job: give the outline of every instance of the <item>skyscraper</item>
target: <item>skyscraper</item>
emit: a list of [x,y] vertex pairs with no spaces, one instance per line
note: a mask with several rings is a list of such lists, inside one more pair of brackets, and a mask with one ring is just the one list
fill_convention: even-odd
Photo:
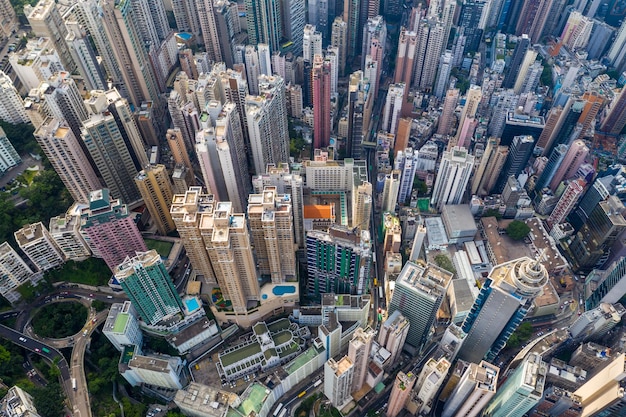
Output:
[[397,200],[401,204],[405,204],[408,197],[410,197],[414,182],[417,166],[416,160],[419,152],[411,148],[407,148],[403,151],[399,151],[395,161],[394,162],[394,168],[402,173],[401,174]]
[[276,164],[287,161],[289,157],[289,136],[287,122],[287,115],[285,99],[285,87],[284,80],[279,76],[260,76],[259,81],[259,96],[246,96],[245,107],[246,117],[255,171],[258,175],[265,172],[265,167],[271,163]]
[[202,187],[195,186],[190,188],[183,194],[178,194],[174,195],[170,210],[171,215],[186,251],[188,257],[197,275],[197,279],[205,284],[216,284],[215,273],[205,248],[200,229],[200,222],[205,213],[207,217],[211,216],[216,202],[213,195],[203,193]]
[[608,258],[607,250],[611,247],[618,237],[626,228],[626,221],[622,214],[624,211],[624,206],[617,196],[609,196],[608,200],[599,202],[591,211],[586,221],[580,230],[573,238],[569,245],[570,259],[575,270],[582,269],[589,269],[593,267],[602,259]]
[[349,343],[348,350],[348,356],[351,360],[354,366],[354,374],[351,392],[359,391],[365,382],[368,372],[368,365],[370,361],[370,356],[372,345],[376,332],[369,328],[365,330],[361,328],[357,328],[354,333],[352,339]]
[[385,179],[382,196],[382,200],[381,204],[383,212],[395,212],[396,205],[398,200],[398,193],[400,186],[401,170],[394,170],[389,174],[385,174]]
[[394,134],[397,132],[398,122],[401,116],[402,105],[406,87],[404,83],[397,83],[389,86],[384,109],[382,130]]
[[496,193],[501,193],[509,176],[517,177],[522,172],[531,156],[535,142],[533,136],[515,136],[511,145],[505,161],[499,173],[497,182],[494,189]]
[[0,71],[0,120],[13,124],[28,123],[29,119],[25,110],[23,100],[14,86],[12,81],[9,76],[2,71]]
[[409,398],[416,381],[416,375],[411,372],[406,374],[400,370],[396,376],[395,382],[390,395],[388,403],[388,407],[386,413],[387,417],[396,417],[404,407]]
[[266,186],[260,194],[249,194],[247,211],[251,237],[255,248],[257,267],[261,275],[269,276],[273,283],[293,282],[297,279],[293,227],[293,214],[290,194],[277,194],[276,187]]
[[341,409],[352,400],[351,394],[352,390],[354,374],[354,365],[352,361],[347,355],[336,362],[332,357],[324,364],[324,394],[335,407]]
[[97,58],[96,54],[85,29],[82,25],[74,21],[66,21],[65,24],[68,30],[65,40],[72,58],[84,80],[87,90],[105,90],[107,86],[105,75],[103,70]]
[[162,261],[156,249],[144,252],[137,252],[136,256],[128,256],[120,265],[115,268],[114,275],[117,280],[144,322],[150,325],[155,325],[163,319],[182,312],[183,304]]
[[87,239],[87,243],[102,257],[112,271],[129,256],[134,256],[136,251],[143,252],[148,250],[138,229],[134,219],[130,214],[126,205],[121,203],[120,199],[111,199],[108,188],[90,192],[89,207],[83,210],[81,214],[81,231]]
[[255,306],[260,299],[260,291],[246,218],[243,213],[235,213],[232,209],[232,202],[216,202],[212,213],[206,213],[201,216],[199,227],[207,253],[215,272],[215,277],[224,298],[232,303],[232,307],[235,314],[246,314],[249,301]]
[[626,360],[624,352],[616,355],[610,363],[588,380],[572,394],[578,399],[583,408],[582,416],[589,416],[593,415],[604,416],[616,416],[622,413],[619,411],[612,412],[611,408],[615,405],[618,410],[623,403],[622,398],[623,396],[620,387],[626,377],[625,367],[624,365]]
[[560,165],[555,172],[550,183],[550,187],[554,192],[563,180],[567,180],[573,178],[580,167],[584,163],[586,158],[589,153],[589,149],[582,140],[578,139],[571,144]]
[[133,179],[137,173],[137,170],[129,149],[114,117],[108,110],[106,106],[101,106],[101,112],[92,114],[90,118],[84,122],[81,134],[84,143],[91,157],[105,184],[110,190],[112,195],[132,205],[140,201],[141,197]]
[[523,34],[518,40],[518,42],[514,50],[507,72],[506,72],[504,81],[502,85],[503,88],[513,88],[520,67],[525,56],[526,52],[530,45],[530,40],[527,34]]
[[196,4],[198,8],[196,12],[199,18],[200,27],[202,32],[203,41],[209,59],[215,62],[224,62],[226,57],[222,54],[223,48],[221,44],[230,40],[229,37],[223,39],[219,36],[225,32],[219,33],[218,28],[216,14],[214,9],[216,1],[211,0],[198,0]]
[[67,29],[56,3],[52,0],[41,0],[34,6],[26,5],[24,8],[24,13],[35,35],[39,37],[46,37],[51,39],[65,69],[69,71],[74,71],[76,66],[72,59],[69,49],[66,43]]
[[454,114],[459,98],[459,89],[447,89],[446,96],[444,102],[443,108],[440,119],[438,123],[437,134],[446,135],[451,134],[454,123],[456,119]]
[[318,296],[324,293],[351,294],[363,294],[367,292],[369,287],[369,273],[372,259],[369,232],[365,230],[358,233],[353,229],[341,226],[331,226],[327,232],[311,230],[306,233],[306,244],[308,275],[307,290],[310,295]]
[[457,415],[467,417],[477,417],[496,392],[499,371],[498,367],[482,360],[479,364],[471,363],[465,370],[461,378],[446,402],[442,413],[442,417],[451,417]]
[[570,181],[567,185],[556,206],[546,221],[550,229],[555,225],[562,223],[577,204],[585,189],[586,182],[583,178],[578,178]]
[[434,265],[430,264],[424,266],[411,262],[407,262],[397,278],[394,292],[389,305],[389,313],[393,314],[398,309],[409,321],[410,325],[406,340],[415,352],[421,349],[427,338],[439,308],[452,278],[453,274]]
[[539,261],[524,257],[495,266],[490,273],[463,324],[461,329],[467,334],[458,358],[475,363],[485,358],[492,361],[504,346],[511,335],[523,320],[532,304],[533,299],[540,294],[548,279],[548,274],[546,269]]
[[551,153],[547,163],[540,176],[535,184],[535,189],[538,191],[542,190],[545,187],[551,182],[555,173],[560,166],[568,150],[568,146],[564,144],[560,144],[555,147]]
[[164,165],[158,164],[156,165],[148,165],[136,175],[135,181],[143,200],[146,205],[159,234],[166,235],[171,232],[176,228],[169,211],[169,207],[172,201],[173,195],[172,186],[166,169]]
[[14,9],[9,0],[0,0],[0,40],[8,39],[14,32],[19,26],[19,22],[16,14]]
[[248,30],[249,44],[254,45],[260,43],[264,43],[269,45],[271,53],[281,50],[282,24],[280,2],[275,0],[246,0],[245,4],[246,8],[246,17]]
[[397,310],[389,315],[380,327],[377,340],[379,344],[391,353],[389,360],[389,364],[394,364],[399,356],[406,340],[410,326],[408,319],[402,315],[401,311]]
[[398,83],[403,82],[407,87],[412,85],[415,56],[417,51],[418,37],[416,33],[404,27],[402,27],[400,31],[397,57],[394,75],[394,83]]
[[292,207],[295,241],[299,248],[304,248],[303,210],[303,178],[298,174],[290,174],[289,165],[285,162],[277,166],[269,165],[265,174],[263,174],[253,179],[254,192],[258,194],[262,193],[264,188],[267,186],[275,187],[277,194],[290,194],[290,202]]
[[440,210],[445,204],[460,204],[464,195],[470,178],[474,163],[474,156],[470,155],[466,148],[454,146],[450,151],[445,151],[442,157],[440,166],[434,186],[431,201],[431,205]]
[[541,355],[534,353],[530,353],[508,378],[500,388],[487,407],[484,415],[490,417],[507,417],[522,416],[532,408],[542,397],[546,378],[548,371],[548,365],[541,360]]
[[339,72],[340,76],[344,76],[345,72],[347,57],[348,40],[347,29],[347,23],[338,15],[334,20],[332,26],[331,45],[339,49]]
[[94,169],[91,165],[77,138],[67,124],[63,124],[53,118],[49,118],[33,133],[53,168],[57,173],[72,197],[75,201],[85,203],[89,201],[89,194],[101,188],[100,182]]
[[626,88],[622,88],[621,92],[613,102],[607,115],[602,121],[599,130],[604,133],[612,135],[616,135],[620,133],[626,125]]
[[32,224],[26,224],[20,229],[14,232],[15,241],[20,248],[37,268],[40,272],[44,272],[50,269],[60,266],[65,262],[65,258],[57,246],[54,240],[44,225],[40,222]]
[[533,0],[524,2],[523,3],[521,8],[520,15],[517,19],[516,35],[528,34],[529,39],[533,44],[539,41],[545,25],[548,15],[553,3],[553,0]]
[[[21,296],[15,289],[29,280],[37,277],[26,263],[9,244],[7,241],[0,244],[0,294],[12,303],[18,301]],[[41,279],[41,275],[37,276]]]
[[0,126],[0,177],[5,174],[7,170],[21,163],[22,161],[19,155],[7,137],[3,129]]
[[412,83],[413,87],[418,87],[424,91],[429,92],[433,89],[439,61],[442,52],[445,46],[444,44],[445,28],[438,20],[424,19],[417,25],[418,42],[416,50],[415,60]]
[[313,59],[312,77],[313,79],[313,99],[314,127],[313,132],[314,136],[313,145],[314,149],[324,148],[330,145],[331,125],[331,102],[330,98],[331,82],[331,72],[330,63],[324,60],[322,55],[315,55]]
[[133,1],[118,2],[113,0],[104,0],[100,2],[101,8],[101,23],[109,43],[109,48],[112,52],[118,66],[122,68],[121,77],[127,88],[128,100],[136,107],[140,107],[144,101],[152,101],[158,108],[160,101],[159,88],[156,75],[148,57],[147,51],[144,45],[139,26],[140,19],[133,8]]

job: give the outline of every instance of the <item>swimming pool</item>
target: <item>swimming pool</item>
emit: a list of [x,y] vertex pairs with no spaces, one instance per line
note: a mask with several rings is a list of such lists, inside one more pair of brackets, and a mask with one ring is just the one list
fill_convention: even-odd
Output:
[[196,310],[200,307],[198,302],[197,299],[193,298],[192,298],[185,301],[187,309],[190,312],[192,312]]
[[280,296],[288,294],[293,294],[297,291],[295,285],[277,285],[279,286],[275,286],[272,290],[272,293],[277,296]]
[[189,33],[183,32],[179,33],[176,35],[184,41],[189,41],[192,37],[193,35]]

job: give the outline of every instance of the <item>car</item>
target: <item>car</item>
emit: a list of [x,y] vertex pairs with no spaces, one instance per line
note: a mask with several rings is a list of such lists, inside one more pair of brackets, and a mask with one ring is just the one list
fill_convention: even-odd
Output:
[[42,351],[38,348],[35,348],[35,350],[38,354],[39,353]]
[[19,340],[22,342],[26,343],[27,341],[27,339],[23,337],[19,337]]
[[91,293],[88,295],[91,297],[95,296]]

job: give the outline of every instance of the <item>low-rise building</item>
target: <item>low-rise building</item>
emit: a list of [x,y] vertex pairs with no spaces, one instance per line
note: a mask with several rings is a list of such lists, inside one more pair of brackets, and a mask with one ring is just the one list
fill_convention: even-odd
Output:
[[120,373],[132,386],[137,386],[142,384],[169,389],[181,389],[186,384],[183,372],[185,367],[181,358],[164,355],[153,355],[147,356],[141,354],[140,349],[136,346],[129,346],[124,348],[119,365]]
[[0,414],[4,417],[40,417],[34,404],[33,397],[25,391],[16,386],[12,386],[8,391],[4,398],[0,402]]
[[130,301],[122,303],[114,303],[111,307],[103,328],[103,333],[116,349],[122,352],[126,346],[142,346],[143,340],[143,336],[139,326],[138,318],[137,314]]
[[218,373],[228,380],[233,380],[245,375],[259,370],[266,371],[281,364],[289,361],[298,355],[303,349],[304,341],[301,337],[301,330],[297,324],[290,323],[288,319],[281,319],[272,323],[259,322],[252,327],[252,333],[245,338],[246,340],[234,347],[225,350],[219,353]]
[[177,349],[180,354],[185,354],[195,347],[205,342],[219,334],[219,328],[214,320],[210,320],[206,317],[202,317],[194,323],[178,332],[167,337],[166,339],[173,347]]
[[236,394],[221,390],[205,385],[194,382],[192,382],[184,389],[178,390],[174,398],[174,402],[180,409],[183,414],[193,417],[224,417],[228,411],[231,404],[235,403],[239,399]]
[[461,204],[457,205],[444,205],[442,209],[442,220],[450,244],[455,244],[469,241],[473,241],[477,231],[477,227],[473,216],[470,209],[469,205],[465,204]]

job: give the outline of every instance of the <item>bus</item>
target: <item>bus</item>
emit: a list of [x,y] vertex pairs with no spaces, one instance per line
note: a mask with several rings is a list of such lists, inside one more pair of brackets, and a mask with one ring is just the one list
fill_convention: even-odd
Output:
[[50,353],[50,350],[48,348],[44,347],[43,346],[42,351],[45,353]]
[[378,282],[377,278],[374,278],[373,283],[374,283],[374,287],[377,287],[378,286]]
[[302,392],[298,394],[297,398],[301,398],[306,395],[307,391],[305,390],[303,391]]
[[287,411],[286,407],[285,410],[284,408],[278,417],[285,417],[287,412]]
[[383,289],[382,287],[378,287],[379,297],[380,300],[384,299],[383,298]]
[[283,408],[283,404],[281,403],[279,403],[278,407],[276,409],[273,414],[274,417],[278,416],[281,411]]
[[317,381],[316,381],[313,386],[314,387],[319,387],[317,386],[321,385],[322,381],[321,379]]
[[76,378],[72,378],[72,388],[75,392],[77,389],[77,385]]

